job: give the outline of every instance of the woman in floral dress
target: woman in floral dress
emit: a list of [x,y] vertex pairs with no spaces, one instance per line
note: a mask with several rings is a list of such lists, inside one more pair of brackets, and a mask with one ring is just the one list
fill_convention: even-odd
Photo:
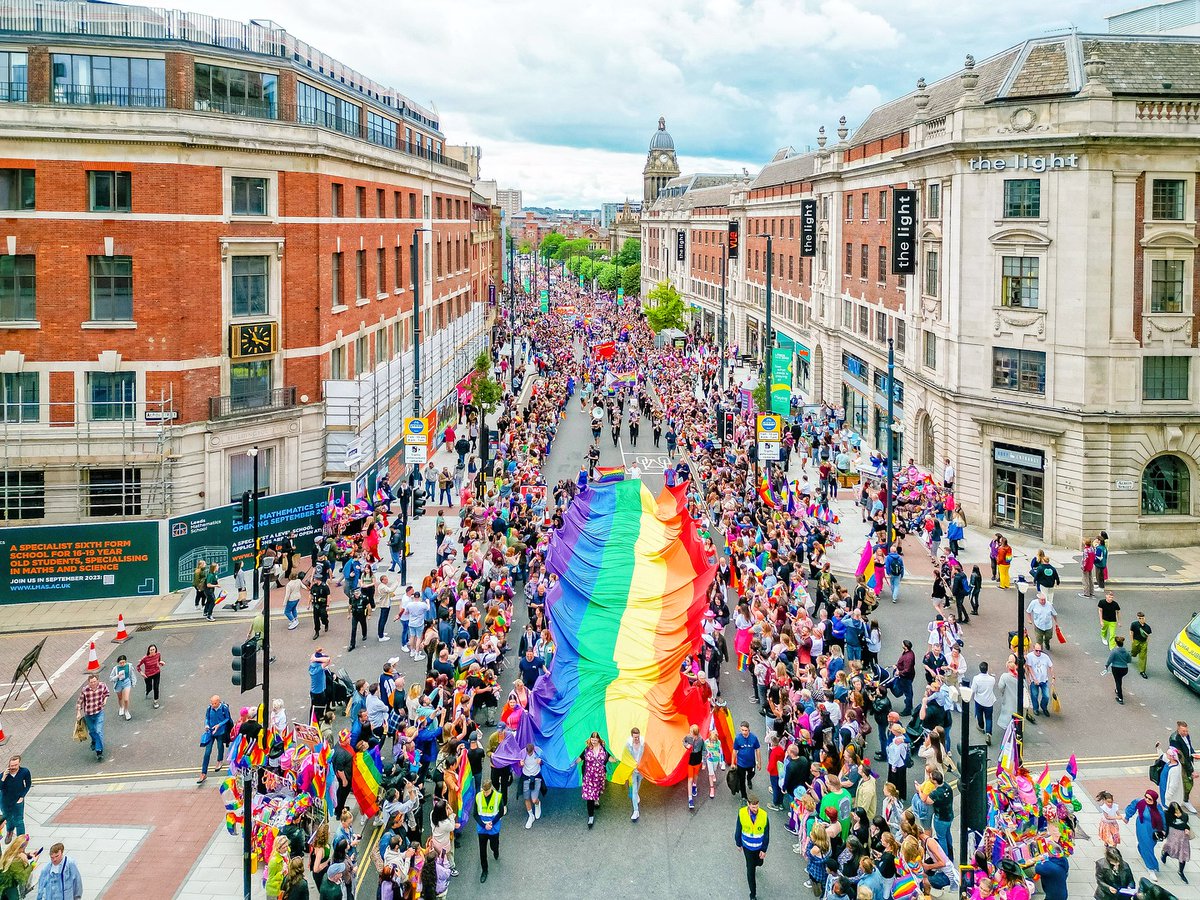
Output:
[[587,805],[588,816],[587,829],[593,829],[596,810],[599,806],[599,800],[607,780],[607,764],[610,760],[614,763],[618,761],[609,751],[598,732],[593,731],[589,737],[585,747],[578,758],[583,767],[582,774],[582,793]]

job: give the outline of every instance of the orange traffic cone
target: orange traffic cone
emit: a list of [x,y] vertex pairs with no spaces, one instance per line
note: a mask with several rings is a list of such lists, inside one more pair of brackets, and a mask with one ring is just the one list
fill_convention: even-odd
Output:
[[119,614],[118,619],[116,636],[113,640],[114,643],[122,643],[129,639],[129,635],[126,628],[123,618],[123,614]]
[[2,722],[0,722],[0,746],[6,743],[8,738],[3,728]]
[[100,669],[100,665],[94,641],[90,641],[89,652],[89,656],[86,671],[89,672],[98,672]]

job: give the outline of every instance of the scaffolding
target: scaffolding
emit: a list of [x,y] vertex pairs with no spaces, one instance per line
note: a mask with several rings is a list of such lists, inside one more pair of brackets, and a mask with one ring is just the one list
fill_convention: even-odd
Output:
[[109,404],[120,408],[118,413],[98,421],[92,404],[82,401],[38,401],[34,417],[33,404],[3,402],[0,406],[0,437],[4,438],[0,458],[0,520],[8,524],[53,524],[95,518],[165,518],[173,513],[173,471],[179,456],[178,414],[171,384],[152,401]]

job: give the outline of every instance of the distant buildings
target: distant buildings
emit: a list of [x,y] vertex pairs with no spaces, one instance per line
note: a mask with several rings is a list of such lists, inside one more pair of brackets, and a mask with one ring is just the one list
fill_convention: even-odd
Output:
[[497,192],[497,202],[509,222],[512,222],[523,207],[522,196],[522,191],[519,189],[499,189]]

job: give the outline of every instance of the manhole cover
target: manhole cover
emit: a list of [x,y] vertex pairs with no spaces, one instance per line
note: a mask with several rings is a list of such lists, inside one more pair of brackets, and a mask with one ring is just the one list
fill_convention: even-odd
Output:
[[1156,572],[1161,573],[1166,571],[1165,567],[1157,565],[1151,565],[1147,567],[1152,571]]

